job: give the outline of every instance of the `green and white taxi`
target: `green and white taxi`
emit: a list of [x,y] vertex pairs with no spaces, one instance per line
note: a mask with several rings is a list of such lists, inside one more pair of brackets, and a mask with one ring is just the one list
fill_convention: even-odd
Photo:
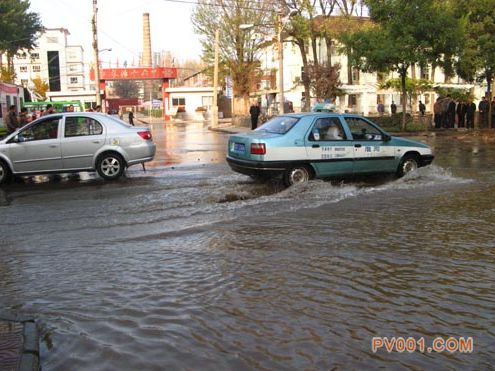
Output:
[[313,178],[326,178],[375,173],[394,173],[400,176],[432,163],[434,157],[429,146],[420,142],[391,136],[374,123],[360,115],[316,112],[311,113],[289,114],[275,117],[254,131],[244,134],[238,134],[229,136],[227,162],[234,171],[254,177],[272,177],[282,175],[287,186],[305,182]]

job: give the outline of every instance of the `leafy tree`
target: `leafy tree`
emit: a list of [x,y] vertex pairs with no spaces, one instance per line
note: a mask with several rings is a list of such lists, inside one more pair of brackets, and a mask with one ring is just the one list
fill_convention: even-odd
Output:
[[43,80],[39,77],[37,77],[33,79],[32,80],[34,86],[33,90],[36,96],[41,98],[46,101],[46,93],[49,89],[49,86],[47,82]]
[[448,88],[439,86],[434,88],[435,91],[439,96],[444,97],[450,96],[453,100],[461,100],[465,102],[468,101],[473,101],[474,99],[473,93],[468,89],[450,88]]
[[37,38],[37,34],[43,30],[39,14],[29,11],[30,5],[30,1],[26,0],[4,0],[0,2],[0,54],[6,53],[8,62],[7,67],[8,72],[13,73],[13,57],[19,50],[24,49],[31,50],[34,46]]
[[[376,23],[376,27],[361,31],[347,37],[346,42],[349,49],[352,63],[365,71],[374,72],[380,72],[395,71],[399,74],[401,82],[401,91],[404,97],[407,95],[407,76],[409,68],[416,64],[425,65],[434,61],[441,61],[446,66],[451,63],[450,55],[455,55],[454,51],[460,47],[462,39],[462,25],[459,19],[454,17],[453,12],[439,1],[435,0],[368,0],[367,3],[372,21]],[[407,100],[403,98],[403,128],[405,131]]]
[[[1,67],[0,68],[0,81],[2,81],[12,83],[14,82],[16,76],[15,71],[6,69],[7,68]],[[0,59],[1,61],[1,56]]]
[[139,84],[134,80],[118,80],[113,82],[114,93],[121,98],[134,98],[138,97],[139,93]]
[[[428,80],[422,79],[418,79],[406,78],[406,91],[411,110],[412,112],[413,99],[424,92],[431,91],[433,88],[432,82]],[[401,79],[397,78],[393,78],[388,80],[378,86],[382,89],[392,89],[399,92],[403,91]]]
[[[219,82],[227,75],[231,75],[234,88],[234,95],[242,101],[242,113],[246,115],[249,105],[249,95],[259,76],[259,60],[261,51],[265,44],[263,44],[265,25],[274,25],[273,12],[273,4],[267,0],[261,0],[254,2],[250,0],[200,0],[192,15],[192,22],[196,33],[202,35],[203,59],[213,67],[215,40],[215,31],[220,31],[219,56],[221,72]],[[249,28],[240,27],[249,24],[254,26]]]
[[[457,0],[453,5],[456,15],[466,17],[465,27],[466,31],[466,37],[465,46],[459,56],[457,67],[457,73],[463,78],[470,81],[486,82],[490,102],[493,94],[492,87],[495,75],[495,40],[493,35],[495,34],[495,0]],[[490,126],[492,116],[493,115],[489,114]],[[466,15],[466,9],[470,11]]]
[[310,85],[313,95],[320,101],[329,98],[335,101],[336,96],[342,95],[342,91],[339,87],[341,84],[339,76],[340,65],[329,66],[328,64],[316,64],[310,63],[307,69],[310,79]]
[[[318,100],[329,98],[333,99],[343,92],[339,89],[340,83],[340,65],[334,65],[332,61],[332,50],[345,34],[350,33],[363,28],[363,23],[370,23],[356,16],[362,15],[364,7],[364,2],[359,0],[320,0],[311,2],[307,0],[287,0],[287,4],[290,8],[298,10],[298,15],[291,18],[288,35],[299,48],[303,66],[302,82],[305,89],[305,96],[309,97],[312,92]],[[319,54],[320,42],[324,42],[326,46],[326,57]],[[349,62],[347,71],[349,83],[352,83],[352,66]],[[325,82],[321,78],[322,73],[333,77]],[[304,110],[310,110],[310,101],[306,98]],[[322,90],[322,82],[327,86]],[[320,94],[326,92],[324,96]]]

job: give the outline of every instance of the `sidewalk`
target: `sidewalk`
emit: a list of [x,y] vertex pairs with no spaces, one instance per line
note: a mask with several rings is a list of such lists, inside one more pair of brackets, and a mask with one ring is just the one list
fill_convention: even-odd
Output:
[[36,324],[32,318],[19,316],[7,311],[0,311],[0,370],[7,370],[36,371],[40,370],[39,355],[39,337]]

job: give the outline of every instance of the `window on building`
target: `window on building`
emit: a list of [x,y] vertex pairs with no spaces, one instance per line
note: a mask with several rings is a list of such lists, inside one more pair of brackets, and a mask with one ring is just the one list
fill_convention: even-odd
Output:
[[58,37],[53,37],[53,36],[51,37],[47,37],[46,39],[47,43],[58,43]]
[[69,67],[69,71],[71,72],[75,72],[78,71],[78,66],[74,65],[70,65]]
[[77,54],[74,52],[69,52],[68,55],[68,59],[71,60],[77,59]]
[[378,72],[377,75],[377,82],[380,83],[385,83],[388,78],[388,74],[383,72]]
[[430,78],[430,68],[426,66],[421,68],[420,78],[425,80],[429,80]]
[[352,83],[355,84],[359,84],[360,76],[360,72],[358,68],[353,68],[352,71]]
[[25,59],[27,58],[27,54],[24,52],[20,53],[19,53],[16,55],[17,59]]
[[39,53],[32,53],[30,54],[31,58],[32,59],[36,60],[40,58]]
[[211,96],[202,96],[202,106],[208,108],[210,108],[213,104],[213,97]]
[[185,106],[186,102],[185,104],[185,98],[172,98],[172,106]]
[[20,66],[20,72],[27,72],[27,66]]
[[39,72],[41,71],[41,67],[39,65],[36,65],[32,66],[32,71],[35,72]]
[[70,84],[77,84],[78,82],[78,77],[70,77]]
[[348,105],[349,107],[353,107],[357,106],[357,95],[355,94],[352,94],[348,95]]

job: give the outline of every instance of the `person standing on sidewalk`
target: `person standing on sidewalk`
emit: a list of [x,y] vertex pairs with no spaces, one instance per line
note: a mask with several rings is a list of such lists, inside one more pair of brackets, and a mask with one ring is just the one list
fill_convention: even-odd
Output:
[[133,126],[134,126],[134,116],[133,111],[129,111],[128,118],[129,124]]
[[476,104],[471,100],[473,99],[468,99],[468,101],[466,105],[466,128],[470,129],[474,129],[474,118],[476,110]]
[[484,95],[481,101],[478,106],[479,111],[480,115],[480,123],[479,127],[482,128],[488,127],[487,126],[488,119],[489,103]]
[[19,127],[22,127],[29,123],[28,116],[28,111],[26,107],[22,107],[21,110],[19,117]]
[[13,133],[18,127],[18,123],[16,111],[16,106],[14,105],[10,105],[8,113],[5,119],[5,126],[9,134]]
[[393,100],[390,107],[391,109],[391,114],[393,115],[397,113],[397,106]]
[[491,128],[495,128],[495,96],[494,96],[491,103]]
[[260,109],[258,103],[256,103],[250,107],[250,111],[249,111],[251,118],[251,129],[254,130],[257,128],[258,122],[258,118],[260,114]]

